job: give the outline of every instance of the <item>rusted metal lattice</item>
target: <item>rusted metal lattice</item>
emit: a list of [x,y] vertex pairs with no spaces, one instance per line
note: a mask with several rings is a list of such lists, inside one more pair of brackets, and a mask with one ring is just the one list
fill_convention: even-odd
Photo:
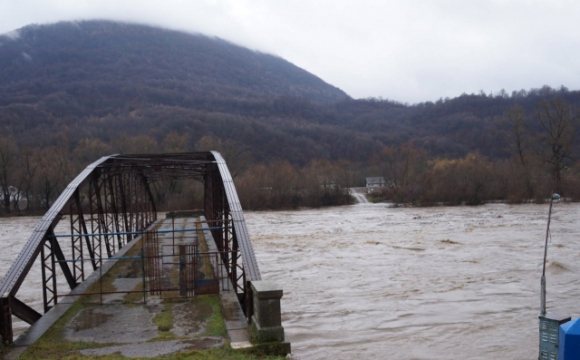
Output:
[[[201,291],[203,286],[215,286],[217,280],[219,289],[225,289],[231,285],[231,290],[236,292],[248,318],[252,315],[251,296],[248,281],[261,279],[260,272],[255,258],[240,204],[233,182],[224,160],[217,151],[179,154],[115,155],[101,158],[82,171],[66,188],[40,221],[22,250],[9,270],[0,282],[0,335],[4,341],[13,342],[12,315],[32,324],[42,316],[36,310],[18,299],[17,293],[39,255],[42,276],[43,310],[47,313],[58,301],[58,297],[73,289],[85,280],[91,272],[102,269],[103,262],[147,230],[157,219],[156,207],[149,184],[164,176],[201,181],[204,185],[204,204],[205,220],[217,245],[217,251],[207,252],[203,255],[214,271],[212,283],[200,278],[199,250],[188,245],[182,252],[185,269],[183,277],[186,297]],[[149,273],[157,274],[162,270],[154,254],[154,248],[143,247],[143,257],[148,258],[144,266]],[[69,234],[54,234],[56,226],[64,216],[69,216]],[[151,291],[163,292],[163,283],[147,281]],[[65,279],[69,289],[58,289],[60,277]]]

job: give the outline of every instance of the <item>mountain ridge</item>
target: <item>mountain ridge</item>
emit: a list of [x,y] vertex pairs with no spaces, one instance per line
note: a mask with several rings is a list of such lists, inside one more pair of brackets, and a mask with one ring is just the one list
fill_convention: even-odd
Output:
[[49,25],[32,25],[0,37],[0,130],[24,148],[49,147],[65,139],[70,152],[88,139],[99,140],[103,145],[97,155],[104,155],[104,150],[122,152],[119,137],[144,137],[158,146],[143,147],[151,151],[165,151],[161,145],[168,135],[175,133],[189,137],[184,150],[200,149],[201,140],[208,137],[250,154],[257,163],[284,160],[301,167],[314,159],[345,160],[367,165],[383,148],[411,142],[435,157],[461,157],[473,151],[494,159],[509,158],[509,145],[505,137],[500,136],[501,120],[507,110],[514,105],[523,106],[530,134],[539,134],[542,130],[535,118],[535,107],[542,101],[558,96],[573,104],[580,104],[580,92],[546,87],[508,93],[463,95],[455,98],[409,105],[382,99],[353,99],[340,90],[280,58],[234,45],[224,40],[147,26],[106,21],[88,21],[76,23],[65,22]]
[[[35,80],[50,81],[61,86],[85,80],[138,81],[139,85],[152,84],[169,88],[177,86],[191,96],[204,97],[241,97],[246,98],[286,96],[303,97],[315,102],[325,103],[338,101],[349,97],[346,93],[278,56],[251,50],[219,38],[198,34],[192,34],[143,25],[106,21],[84,21],[80,22],[64,22],[48,25],[30,25],[0,37],[0,84],[12,83],[15,87],[19,82]],[[173,84],[159,84],[160,81],[173,81]],[[112,64],[118,69],[111,69]]]

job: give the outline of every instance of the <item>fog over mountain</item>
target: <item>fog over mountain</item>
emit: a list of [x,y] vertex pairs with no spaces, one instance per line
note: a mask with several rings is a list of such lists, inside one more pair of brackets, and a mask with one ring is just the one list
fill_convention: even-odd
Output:
[[53,25],[37,26],[31,25],[0,37],[1,54],[0,61],[0,84],[10,84],[10,94],[25,91],[31,81],[42,82],[43,86],[75,92],[88,85],[108,83],[122,92],[138,87],[150,87],[172,91],[179,90],[182,97],[199,98],[234,97],[247,98],[284,96],[302,97],[318,102],[331,102],[341,100],[347,97],[345,93],[279,57],[250,50],[217,38],[190,34],[139,25],[100,21],[64,22]]

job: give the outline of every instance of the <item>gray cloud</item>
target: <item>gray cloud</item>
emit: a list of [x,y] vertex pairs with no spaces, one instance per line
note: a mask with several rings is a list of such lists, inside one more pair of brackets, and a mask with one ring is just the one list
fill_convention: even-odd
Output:
[[0,33],[8,32],[31,23],[49,23],[63,20],[106,19],[144,23],[180,30],[214,35],[257,50],[276,54],[313,73],[357,98],[375,96],[413,103],[480,91],[517,90],[524,88],[565,85],[572,89],[580,88],[579,24],[580,4],[573,1],[492,0],[475,2],[448,0],[433,1],[313,0],[166,0],[162,2],[149,0],[0,0]]

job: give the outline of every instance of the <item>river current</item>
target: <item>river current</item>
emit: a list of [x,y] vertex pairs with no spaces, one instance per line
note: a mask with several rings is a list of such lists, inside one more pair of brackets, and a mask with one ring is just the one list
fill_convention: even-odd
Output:
[[[496,204],[474,207],[390,208],[384,204],[358,204],[353,206],[300,211],[251,213],[245,215],[263,278],[277,281],[285,289],[282,301],[283,323],[288,338],[292,343],[294,358],[304,359],[538,359],[538,316],[540,305],[540,277],[548,209],[548,205],[512,205]],[[551,245],[548,252],[547,283],[548,310],[558,310],[580,317],[580,206],[576,204],[555,204],[551,230]]]
[[[246,220],[263,279],[276,281],[285,289],[282,301],[283,325],[296,359],[536,359],[538,351],[538,322],[541,267],[548,209],[548,205],[513,205],[496,204],[472,207],[392,208],[385,204],[358,204],[352,206],[277,212],[245,212]],[[574,317],[580,316],[580,204],[554,204],[547,272],[547,310],[565,312]],[[36,217],[0,218],[0,277],[6,272],[40,218]],[[25,282],[17,297],[39,309],[41,302],[40,273]],[[17,332],[25,328],[22,323],[14,323]]]

